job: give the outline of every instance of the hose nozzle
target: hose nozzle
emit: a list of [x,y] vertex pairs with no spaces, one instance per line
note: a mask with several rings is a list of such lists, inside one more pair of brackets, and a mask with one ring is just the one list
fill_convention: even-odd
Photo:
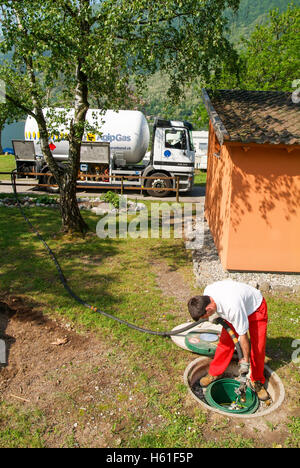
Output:
[[234,390],[237,396],[237,401],[244,403],[246,400],[246,392],[247,386],[246,381],[242,381],[240,384],[240,386]]

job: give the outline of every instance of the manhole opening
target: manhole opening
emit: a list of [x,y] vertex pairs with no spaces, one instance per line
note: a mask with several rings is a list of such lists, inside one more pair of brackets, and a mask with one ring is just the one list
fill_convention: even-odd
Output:
[[[193,398],[201,404],[205,408],[228,416],[244,418],[251,418],[265,415],[277,409],[282,403],[284,399],[284,388],[280,379],[277,374],[266,365],[265,366],[266,388],[271,398],[270,402],[259,402],[259,405],[256,411],[252,414],[247,413],[243,414],[234,413],[223,411],[208,404],[205,398],[206,389],[201,387],[199,383],[200,378],[204,376],[208,371],[211,360],[211,358],[201,357],[190,363],[186,370],[184,377],[185,382],[188,387]],[[238,363],[233,360],[223,375],[223,378],[235,379],[238,375]]]

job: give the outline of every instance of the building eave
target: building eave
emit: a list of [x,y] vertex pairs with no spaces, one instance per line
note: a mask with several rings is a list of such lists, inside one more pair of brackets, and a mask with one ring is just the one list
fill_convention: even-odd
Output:
[[222,146],[225,141],[226,140],[230,140],[230,137],[222,121],[213,106],[209,96],[205,88],[203,88],[202,91],[202,98],[210,119],[216,134],[220,144]]

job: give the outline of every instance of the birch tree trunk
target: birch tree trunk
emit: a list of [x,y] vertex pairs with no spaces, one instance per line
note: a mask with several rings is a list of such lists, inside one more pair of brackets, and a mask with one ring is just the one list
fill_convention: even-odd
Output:
[[89,229],[81,215],[78,205],[76,194],[76,186],[80,164],[80,156],[81,144],[84,133],[84,127],[86,115],[89,107],[88,98],[88,78],[82,70],[82,63],[79,59],[76,69],[76,75],[77,85],[75,91],[75,105],[74,120],[71,122],[69,136],[69,157],[63,173],[58,183],[60,191],[60,207],[62,219],[62,230],[66,232],[79,232],[84,233]]
[[[60,198],[59,202],[62,222],[62,231],[68,233],[79,233],[83,234],[89,230],[88,226],[83,219],[80,211],[78,205],[76,193],[76,186],[80,161],[80,150],[82,137],[84,129],[84,122],[87,109],[83,112],[75,112],[75,116],[74,121],[71,125],[71,129],[69,137],[70,142],[69,157],[67,163],[63,165],[63,168],[58,165],[53,156],[49,147],[49,138],[46,121],[42,109],[37,102],[34,102],[37,122],[39,127],[42,152],[50,170],[59,186]],[[82,130],[79,133],[78,128]]]

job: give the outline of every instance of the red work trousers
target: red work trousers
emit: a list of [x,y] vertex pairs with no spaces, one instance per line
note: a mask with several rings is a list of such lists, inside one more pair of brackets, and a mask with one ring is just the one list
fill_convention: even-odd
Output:
[[[264,298],[259,308],[248,317],[249,323],[249,330],[251,346],[250,358],[251,370],[251,381],[260,381],[263,385],[265,382],[264,372],[265,350],[266,342],[267,322],[268,318],[267,313],[267,305]],[[221,334],[219,343],[213,360],[210,365],[209,374],[213,376],[219,376],[224,373],[231,361],[235,348],[234,344],[227,331],[223,327]],[[228,321],[227,323],[234,332],[237,337],[239,337],[232,325]]]

